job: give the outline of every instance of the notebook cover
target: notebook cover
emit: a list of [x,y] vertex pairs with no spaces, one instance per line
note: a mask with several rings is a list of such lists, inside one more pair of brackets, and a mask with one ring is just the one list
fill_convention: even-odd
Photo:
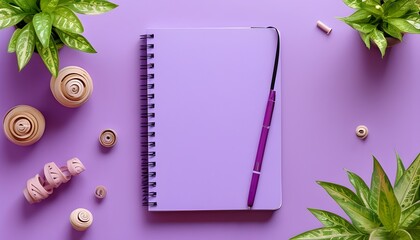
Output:
[[[150,61],[155,67],[147,72],[154,75],[154,88],[149,91],[155,95],[150,102],[155,104],[154,136],[148,139],[156,143],[153,151],[157,153],[153,160],[157,164],[150,171],[156,172],[156,176],[148,179],[152,182],[156,182],[156,186],[148,190],[157,194],[149,200],[156,202],[157,206],[149,206],[150,211],[234,210],[247,210],[247,200],[254,163],[272,76],[277,39],[276,33],[273,29],[257,28],[226,28],[224,29],[151,29],[148,34],[154,34],[153,39],[148,39],[148,44],[153,44],[155,48],[148,50],[155,55]],[[254,206],[253,210],[274,210],[280,208],[282,200],[281,161],[281,134],[280,67],[276,85],[277,97]]]

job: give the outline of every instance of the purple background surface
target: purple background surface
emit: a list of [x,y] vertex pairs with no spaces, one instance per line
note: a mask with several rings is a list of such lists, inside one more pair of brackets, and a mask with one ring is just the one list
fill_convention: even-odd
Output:
[[[61,66],[78,65],[88,70],[94,79],[95,87],[93,95],[87,104],[78,109],[67,109],[56,102],[49,90],[49,74],[36,55],[24,71],[18,74],[15,55],[6,53],[8,40],[13,29],[0,30],[0,54],[1,64],[0,113],[5,114],[8,109],[19,104],[29,104],[39,109],[46,116],[47,130],[40,142],[28,148],[12,145],[4,136],[0,136],[0,239],[251,239],[287,239],[303,231],[320,226],[305,208],[310,207],[326,209],[338,213],[343,213],[320,187],[316,185],[315,180],[333,181],[349,186],[343,167],[352,170],[368,180],[372,167],[371,154],[375,155],[381,162],[393,181],[395,174],[395,150],[400,153],[407,166],[420,150],[419,66],[420,36],[406,35],[404,43],[394,47],[382,60],[377,50],[367,51],[357,33],[335,18],[353,12],[340,1],[306,1],[266,0],[254,1],[232,0],[195,1],[191,0],[173,1],[154,0],[150,1],[115,0],[121,7],[106,15],[81,17],[86,29],[85,35],[100,53],[91,55],[65,48],[61,52]],[[148,27],[202,27],[249,26],[275,25],[282,31],[282,76],[283,138],[283,207],[277,212],[219,212],[147,213],[140,203],[139,123],[138,118],[139,35]],[[58,188],[51,197],[39,204],[29,205],[21,194],[26,180],[39,171],[46,162],[53,161],[60,165],[73,156],[79,157],[86,165],[87,171]],[[70,212],[77,207],[89,208],[95,216],[91,229],[84,233],[75,232],[70,226],[68,219]],[[114,128],[119,134],[119,144],[109,152],[99,147],[97,137],[103,128]],[[93,189],[100,184],[107,186],[110,195],[99,203],[93,198]],[[355,138],[354,130],[358,124],[367,124],[370,134],[365,142]],[[322,20],[334,29],[329,37],[314,26],[317,20]]]

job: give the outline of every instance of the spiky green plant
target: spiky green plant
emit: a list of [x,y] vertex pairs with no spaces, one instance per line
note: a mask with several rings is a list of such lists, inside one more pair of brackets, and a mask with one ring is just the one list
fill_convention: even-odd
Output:
[[357,10],[351,15],[340,19],[359,32],[361,37],[367,48],[371,48],[371,41],[373,41],[380,50],[382,57],[385,55],[388,44],[386,37],[395,38],[402,42],[403,34],[406,33],[411,33],[420,34],[420,17],[419,13],[420,9],[420,0],[342,0],[346,5]]
[[7,28],[13,26],[16,28],[10,40],[7,51],[11,53],[16,52],[19,71],[21,71],[27,64],[36,50],[52,75],[57,76],[59,67],[58,49],[64,45],[74,49],[89,53],[96,53],[96,51],[86,38],[81,35],[84,31],[83,25],[75,13],[93,15],[107,12],[117,7],[117,5],[105,0],[0,0],[0,29]]
[[390,183],[389,179],[381,166],[374,156],[373,163],[374,163],[370,189],[363,179],[353,172],[347,171],[348,177],[356,192],[354,192],[343,186],[333,183],[317,181],[338,204],[350,218],[351,222],[333,213],[327,211],[316,209],[308,209],[324,226],[320,228],[307,231],[290,239],[295,240],[387,240],[420,240],[420,153],[406,171],[399,156],[397,154],[397,172],[394,187]]

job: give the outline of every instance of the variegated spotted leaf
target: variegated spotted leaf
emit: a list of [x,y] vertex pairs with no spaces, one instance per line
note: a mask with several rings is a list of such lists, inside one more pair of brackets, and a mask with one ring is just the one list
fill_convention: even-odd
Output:
[[35,46],[35,40],[36,36],[32,23],[28,23],[22,30],[17,40],[16,51],[17,58],[18,62],[19,70],[20,71],[24,68],[29,61],[33,54]]
[[420,32],[420,18],[416,17],[414,17],[410,19],[392,18],[388,19],[387,21],[396,27],[402,32],[419,34]]
[[33,23],[36,34],[39,40],[44,47],[48,47],[51,34],[52,24],[52,20],[50,14],[46,12],[42,12],[37,14],[33,17]]
[[309,208],[308,210],[326,227],[342,227],[346,229],[347,231],[352,232],[356,232],[357,234],[357,230],[345,219],[340,216],[330,212],[324,210],[314,209]]
[[416,200],[418,196],[420,189],[420,153],[410,166],[406,170],[403,175],[397,183],[394,190],[397,198],[403,210],[411,206]]
[[393,231],[397,230],[400,219],[401,213],[401,208],[394,193],[393,189],[387,176],[382,167],[375,157],[373,157],[374,167],[371,183],[370,196],[370,205],[377,214],[382,223],[388,230]]
[[23,13],[18,11],[11,7],[7,6],[0,6],[0,29],[2,29],[15,25],[24,19],[27,15],[27,13]]
[[371,33],[370,36],[373,41],[378,47],[381,53],[382,58],[383,58],[386,52],[387,44],[387,42],[383,32],[375,28]]
[[419,201],[412,205],[408,208],[403,211],[402,214],[400,222],[400,227],[405,228],[411,228],[419,225],[420,221],[420,201]]
[[400,229],[396,231],[393,237],[393,240],[415,240],[419,238],[415,238],[410,235],[410,233],[405,230],[401,229]]
[[359,9],[362,2],[362,0],[343,0],[344,3],[348,6],[352,8]]
[[370,34],[362,33],[364,32],[359,32],[361,38],[365,44],[368,49],[370,49],[371,45],[370,36]]
[[345,228],[339,227],[327,227],[323,228],[320,228],[311,230],[303,233],[291,238],[290,240],[332,240],[330,239],[339,240],[368,240],[370,236],[360,233],[356,233],[347,231]]
[[81,35],[67,32],[56,29],[56,33],[57,33],[64,44],[71,48],[85,52],[90,53],[96,53],[96,51],[86,38]]
[[17,40],[22,30],[22,29],[17,28],[19,29],[17,29],[15,30],[10,40],[8,47],[8,52],[11,53],[15,52],[16,50],[16,48]]
[[363,206],[363,204],[359,198],[349,189],[343,186],[332,183],[324,182],[318,182],[339,205],[345,211],[352,221],[353,225],[359,230],[365,233],[369,233],[381,225],[381,223],[376,213],[369,209]]
[[23,10],[26,12],[30,12],[35,13],[37,10],[37,0],[14,0],[14,3],[18,6]]
[[392,233],[388,230],[382,228],[378,228],[371,232],[370,235],[369,240],[392,240]]
[[57,47],[55,43],[53,38],[51,37],[49,41],[49,45],[48,47],[44,47],[40,41],[36,41],[36,46],[37,50],[43,61],[45,65],[49,70],[51,74],[55,77],[57,76],[59,67],[59,60]]
[[82,14],[93,15],[101,14],[110,11],[115,8],[119,6],[109,1],[97,0],[78,0],[73,2],[69,3],[71,4],[66,5],[75,12]]
[[61,30],[74,33],[79,33],[77,34],[83,33],[84,29],[80,21],[76,15],[69,9],[65,7],[59,7],[52,13],[53,17],[53,26]]
[[41,0],[40,2],[41,10],[44,12],[50,12],[54,10],[57,6],[59,2],[59,0]]
[[396,176],[394,184],[394,188],[395,187],[397,183],[402,176],[405,171],[405,168],[403,163],[399,155],[400,154],[396,154],[397,164],[397,169]]
[[350,182],[353,186],[355,188],[357,196],[358,196],[363,203],[365,207],[369,208],[370,207],[369,202],[369,198],[370,192],[368,187],[361,177],[354,173],[349,171],[347,171],[348,177]]

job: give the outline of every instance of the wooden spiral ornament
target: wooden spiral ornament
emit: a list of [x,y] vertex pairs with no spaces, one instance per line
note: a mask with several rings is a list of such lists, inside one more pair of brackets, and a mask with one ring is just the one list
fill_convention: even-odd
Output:
[[70,215],[70,222],[73,228],[78,231],[84,231],[90,227],[93,222],[93,217],[92,213],[88,210],[83,208],[79,208],[72,211],[72,213]]
[[368,135],[368,129],[367,127],[363,125],[359,125],[358,127],[357,125],[356,132],[357,137],[359,137],[361,139],[365,139]]
[[66,183],[70,180],[72,176],[76,176],[85,170],[85,168],[81,161],[77,158],[73,158],[67,161],[67,165],[59,168],[54,162],[52,162],[45,164],[43,173],[44,172],[43,176],[38,174],[34,177],[28,180],[26,186],[23,191],[24,196],[30,204],[37,203],[41,201],[46,198],[53,193],[53,189],[59,187],[62,183]]
[[30,106],[24,105],[19,105],[9,110],[5,116],[3,122],[3,126],[6,137],[12,142],[18,145],[22,146],[26,146],[31,145],[38,141],[42,136],[45,130],[45,119],[40,111]]
[[68,66],[70,67],[63,68],[58,74],[57,78],[53,77],[51,78],[50,87],[54,97],[58,102],[64,106],[71,108],[75,108],[79,107],[85,103],[90,97],[93,91],[93,83],[91,78],[87,71],[79,67],[73,66]]
[[112,147],[116,144],[117,140],[117,136],[115,131],[111,129],[107,129],[107,130],[102,131],[99,137],[99,141],[102,146],[107,147]]
[[95,190],[95,196],[96,198],[101,199],[105,198],[107,194],[107,190],[104,186],[100,185],[101,186],[97,186]]

